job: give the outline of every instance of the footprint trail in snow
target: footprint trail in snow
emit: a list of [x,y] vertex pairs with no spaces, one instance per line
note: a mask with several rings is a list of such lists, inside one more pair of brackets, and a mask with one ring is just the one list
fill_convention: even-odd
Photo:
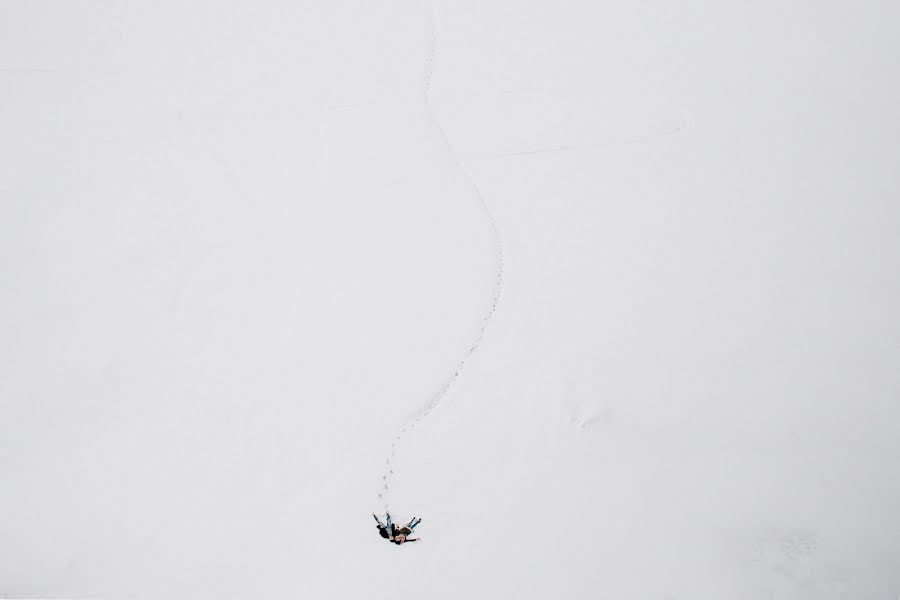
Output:
[[437,30],[438,18],[433,5],[430,9],[431,32],[425,61],[424,84],[424,92],[428,118],[434,128],[438,132],[449,158],[464,175],[473,195],[477,198],[489,222],[495,245],[496,261],[496,279],[490,305],[482,320],[479,333],[464,353],[440,389],[434,394],[429,402],[417,415],[402,426],[392,442],[382,477],[382,487],[378,494],[378,498],[386,513],[390,512],[390,497],[391,487],[396,475],[394,465],[399,446],[405,435],[413,429],[433,412],[444,400],[469,359],[482,343],[486,331],[496,311],[503,287],[504,263],[504,250],[502,240],[495,216],[477,183],[457,154],[446,133],[437,118],[430,96],[431,79],[436,52]]

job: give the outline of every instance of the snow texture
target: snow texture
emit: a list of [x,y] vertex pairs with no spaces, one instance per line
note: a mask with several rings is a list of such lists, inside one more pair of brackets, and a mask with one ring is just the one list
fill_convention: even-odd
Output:
[[[0,598],[466,598],[666,600],[896,600],[900,587],[900,3],[877,0],[572,2],[522,1],[77,2],[7,0],[0,10]],[[370,513],[383,511],[385,480],[397,520],[419,515],[422,542],[398,547],[379,538]]]

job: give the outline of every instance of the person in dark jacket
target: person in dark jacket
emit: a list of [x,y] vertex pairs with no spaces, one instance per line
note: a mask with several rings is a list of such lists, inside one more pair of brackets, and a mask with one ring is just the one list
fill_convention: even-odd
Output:
[[392,523],[390,514],[388,513],[386,516],[387,524],[383,523],[378,517],[377,515],[373,514],[373,518],[375,519],[377,524],[376,526],[379,532],[380,536],[386,539],[390,539],[392,536],[393,523]]
[[373,517],[376,521],[379,534],[382,537],[398,545],[408,542],[418,541],[419,538],[409,538],[415,527],[421,522],[420,518],[415,517],[408,522],[405,526],[399,527],[393,522],[389,512],[386,516],[386,523],[384,523],[373,513]]

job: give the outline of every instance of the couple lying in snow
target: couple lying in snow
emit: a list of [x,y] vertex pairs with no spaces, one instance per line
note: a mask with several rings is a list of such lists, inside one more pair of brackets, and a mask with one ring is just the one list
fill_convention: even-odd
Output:
[[384,523],[373,513],[373,517],[376,521],[379,534],[384,538],[398,545],[408,542],[418,541],[419,538],[411,538],[409,537],[414,529],[422,520],[414,516],[405,527],[398,527],[394,522],[393,524],[391,515],[387,512],[386,517],[386,523]]

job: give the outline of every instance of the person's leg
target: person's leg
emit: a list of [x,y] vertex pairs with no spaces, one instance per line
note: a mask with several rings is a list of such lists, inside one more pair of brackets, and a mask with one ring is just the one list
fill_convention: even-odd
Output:
[[392,520],[391,516],[388,512],[386,515],[386,526],[388,530],[391,530],[392,526]]

